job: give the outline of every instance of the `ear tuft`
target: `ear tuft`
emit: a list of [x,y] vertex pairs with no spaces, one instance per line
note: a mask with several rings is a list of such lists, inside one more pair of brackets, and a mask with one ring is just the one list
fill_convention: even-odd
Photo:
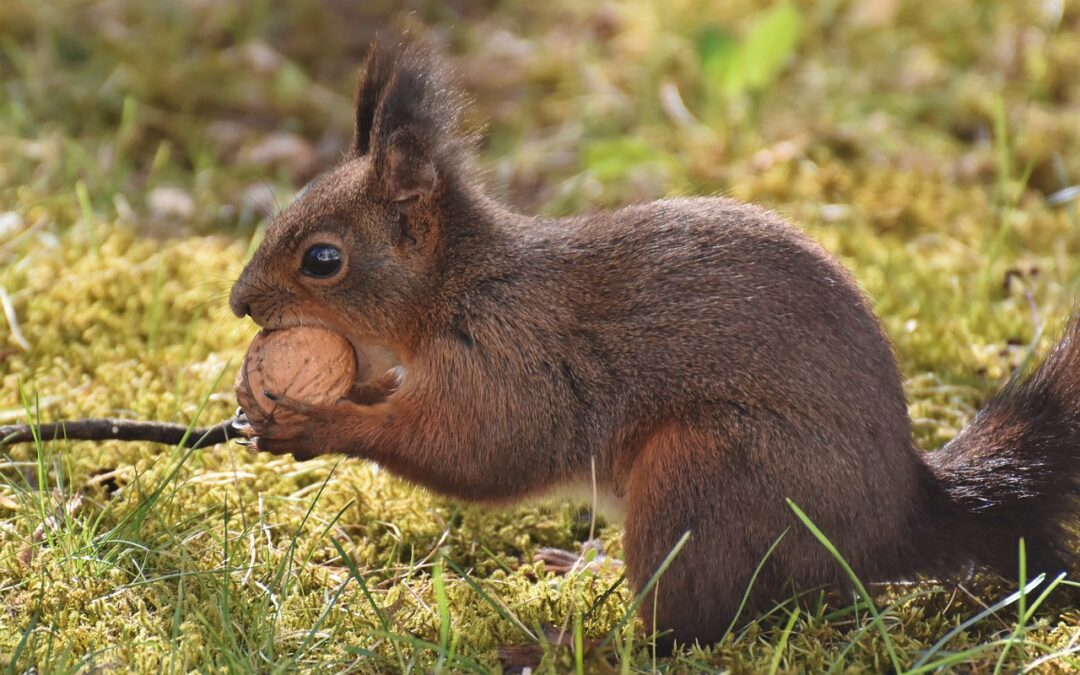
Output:
[[367,155],[371,151],[375,113],[383,92],[392,77],[393,55],[390,48],[376,40],[370,47],[366,62],[358,76],[353,149],[357,156]]
[[397,201],[421,195],[434,189],[436,178],[456,172],[468,163],[468,141],[457,132],[465,98],[454,79],[446,71],[436,53],[428,44],[404,37],[395,44],[381,41],[373,45],[358,86],[354,151],[357,156],[371,155],[383,183],[391,186],[391,193]]

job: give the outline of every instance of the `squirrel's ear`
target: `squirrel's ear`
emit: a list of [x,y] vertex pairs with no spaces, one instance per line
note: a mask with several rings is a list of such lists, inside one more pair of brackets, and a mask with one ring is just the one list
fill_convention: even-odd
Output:
[[379,42],[374,42],[370,47],[366,62],[358,76],[356,102],[354,136],[352,146],[357,156],[367,155],[372,149],[376,110],[386,88],[392,77],[392,54]]
[[433,49],[423,42],[403,41],[389,47],[373,46],[366,66],[357,99],[355,152],[360,156],[370,155],[374,169],[373,176],[385,198],[394,203],[409,203],[433,193],[439,182],[463,165],[465,157],[464,144],[456,133],[464,97],[444,70]]
[[423,138],[412,129],[404,128],[393,133],[386,146],[382,164],[384,180],[390,201],[397,203],[409,202],[415,199],[426,197],[435,189],[437,178],[436,168],[429,149]]

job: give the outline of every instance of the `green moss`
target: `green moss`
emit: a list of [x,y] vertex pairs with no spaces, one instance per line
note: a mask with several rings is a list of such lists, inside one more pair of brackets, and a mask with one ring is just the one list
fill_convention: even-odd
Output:
[[[903,366],[918,443],[932,449],[952,437],[1033,349],[1043,350],[1077,296],[1080,203],[1048,199],[1080,179],[1078,8],[1061,3],[970,3],[959,0],[797,3],[801,30],[773,81],[743,92],[709,79],[723,68],[700,61],[702,35],[742,39],[772,3],[636,0],[596,7],[560,0],[550,3],[505,2],[492,11],[467,4],[419,3],[418,19],[436,25],[479,102],[470,125],[488,124],[481,152],[499,188],[520,209],[559,214],[667,195],[722,193],[774,207],[800,224],[851,268],[881,315]],[[270,131],[296,133],[318,168],[333,161],[351,126],[348,95],[358,55],[385,11],[374,4],[344,16],[334,3],[186,3],[181,12],[150,1],[8,0],[0,7],[0,278],[30,349],[22,350],[12,330],[0,331],[0,424],[25,419],[21,390],[42,420],[105,415],[211,424],[232,412],[231,381],[254,327],[231,316],[224,300],[260,223],[278,205],[259,202],[267,191],[283,202],[313,168],[253,156]],[[324,459],[301,463],[223,446],[190,453],[146,444],[78,442],[9,448],[0,466],[0,658],[46,673],[107,667],[141,671],[400,670],[498,668],[497,649],[583,616],[585,637],[604,638],[619,624],[633,598],[615,570],[557,578],[531,560],[539,546],[573,547],[588,534],[579,506],[540,502],[495,512],[438,499],[359,462]],[[789,606],[737,628],[723,643],[655,663],[673,671],[822,671],[880,672],[890,664],[880,631],[843,601],[808,598],[781,649]],[[1012,589],[980,579],[967,593],[927,585],[879,590],[892,649],[909,665],[951,629]],[[1080,618],[1060,591],[1037,611],[1021,644],[1010,646],[1005,671],[1072,646]],[[1018,618],[1011,607],[957,635],[935,658],[958,653],[958,668],[992,671]],[[654,668],[647,638],[633,621],[585,659],[586,670]],[[440,624],[431,566],[442,559],[453,653],[439,654]],[[573,671],[570,651],[548,648],[541,671]],[[617,557],[619,529],[600,522],[596,532]],[[1078,666],[1067,654],[1043,663],[1045,671]],[[338,545],[361,575],[374,607],[339,553]]]

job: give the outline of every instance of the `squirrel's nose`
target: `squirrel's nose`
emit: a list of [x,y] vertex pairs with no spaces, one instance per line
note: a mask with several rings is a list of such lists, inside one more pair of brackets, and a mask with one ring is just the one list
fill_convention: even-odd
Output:
[[251,304],[248,295],[248,286],[241,281],[239,279],[234,285],[230,293],[229,302],[230,307],[235,316],[242,318],[249,315],[251,311]]

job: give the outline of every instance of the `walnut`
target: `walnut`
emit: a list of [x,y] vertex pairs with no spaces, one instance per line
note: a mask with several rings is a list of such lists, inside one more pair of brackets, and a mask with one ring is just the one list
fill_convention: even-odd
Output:
[[274,425],[286,425],[302,422],[303,417],[266,398],[264,391],[314,405],[330,405],[349,393],[357,373],[356,359],[352,345],[340,334],[321,328],[295,327],[279,330],[259,332],[251,343],[235,384],[238,401],[251,422],[257,424],[272,418]]

